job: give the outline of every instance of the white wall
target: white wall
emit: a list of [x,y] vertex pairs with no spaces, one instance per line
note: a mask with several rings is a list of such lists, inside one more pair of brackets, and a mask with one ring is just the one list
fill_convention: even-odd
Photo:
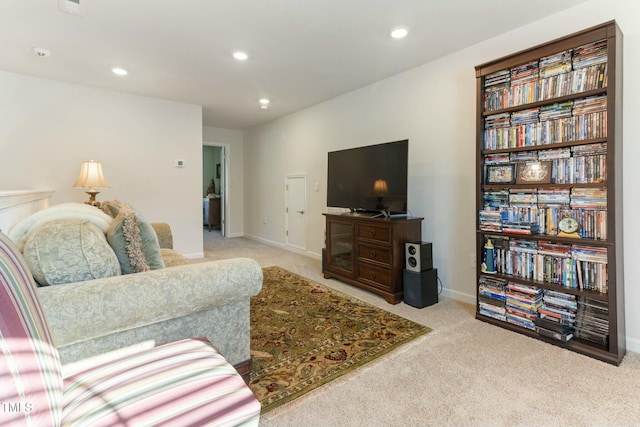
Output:
[[[180,252],[191,257],[203,256],[201,176],[202,172],[202,118],[200,106],[191,105],[120,93],[5,72],[0,73],[0,190],[50,189],[55,191],[51,203],[56,204],[66,202],[82,202],[89,197],[80,189],[72,188],[80,169],[81,161],[93,159],[102,161],[104,174],[111,187],[98,194],[98,200],[116,199],[132,204],[148,221],[169,222],[174,233],[174,246]],[[183,159],[186,167],[179,169],[174,167],[174,159]]]
[[[640,153],[636,135],[640,134],[640,108],[638,76],[640,72],[640,3],[633,0],[593,0],[584,4],[393,77],[245,132],[245,204],[253,206],[245,212],[245,233],[280,245],[284,244],[284,178],[286,174],[305,172],[308,177],[308,246],[310,253],[318,256],[324,243],[324,223],[322,213],[326,211],[326,153],[330,150],[410,138],[409,207],[413,215],[424,217],[422,240],[434,242],[434,262],[444,286],[445,295],[471,302],[475,301],[475,271],[470,266],[470,255],[475,253],[475,87],[474,66],[615,18],[624,33],[624,135],[625,275],[627,347],[640,352],[640,312],[636,308],[640,303],[639,269],[636,260],[640,258],[640,224],[633,220],[640,208],[640,197],[631,186],[640,180],[640,169],[634,163]],[[320,183],[320,191],[313,192],[314,182]]]
[[243,135],[242,131],[225,129],[212,127],[204,127],[203,132],[204,144],[226,144],[229,148],[227,153],[228,173],[228,214],[225,220],[226,230],[225,236],[230,237],[235,237],[243,235],[244,197],[243,198],[244,180],[243,173],[244,169],[243,162]]

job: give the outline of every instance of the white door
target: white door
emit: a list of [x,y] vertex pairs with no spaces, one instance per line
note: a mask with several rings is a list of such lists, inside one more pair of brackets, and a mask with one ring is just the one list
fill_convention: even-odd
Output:
[[220,188],[221,202],[220,206],[221,210],[220,216],[221,220],[221,234],[224,238],[225,234],[225,217],[227,198],[227,191],[226,172],[227,168],[226,159],[226,151],[224,146],[221,146],[221,159],[220,163],[221,167],[220,176]]
[[286,232],[286,244],[306,251],[306,175],[288,175],[286,178]]

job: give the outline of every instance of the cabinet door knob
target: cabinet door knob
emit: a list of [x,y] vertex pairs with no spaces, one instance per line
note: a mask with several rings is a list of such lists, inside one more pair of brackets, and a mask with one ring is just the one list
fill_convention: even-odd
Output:
[[376,252],[377,251],[373,250],[371,252],[371,257],[374,258],[376,257]]
[[371,236],[375,236],[376,232],[375,230],[371,230],[371,233],[370,231]]
[[376,274],[372,272],[370,275],[372,279],[375,279],[376,278]]

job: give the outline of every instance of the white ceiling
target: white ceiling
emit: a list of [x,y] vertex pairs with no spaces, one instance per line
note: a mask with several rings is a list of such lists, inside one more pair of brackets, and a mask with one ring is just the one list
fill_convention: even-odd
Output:
[[[84,17],[61,12],[57,0],[1,0],[0,5],[0,70],[26,74],[84,85],[203,105],[203,125],[234,129],[244,129],[288,114],[414,67],[585,1],[581,0],[176,0],[80,0]],[[392,40],[387,33],[396,25],[409,26],[409,36],[403,40]],[[241,64],[230,56],[236,50],[245,50],[251,57]],[[31,53],[33,46],[48,49],[52,55],[44,60]],[[129,70],[127,77],[117,77],[110,72],[115,65]],[[257,100],[262,97],[271,98],[270,109],[260,111]]]

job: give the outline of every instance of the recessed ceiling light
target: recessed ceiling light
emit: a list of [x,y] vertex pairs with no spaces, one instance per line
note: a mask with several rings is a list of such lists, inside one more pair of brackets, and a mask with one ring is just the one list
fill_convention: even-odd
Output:
[[237,51],[233,53],[233,57],[237,60],[242,61],[244,61],[248,59],[248,54],[245,52],[241,51]]
[[32,50],[35,55],[40,58],[46,58],[50,56],[50,51],[47,50],[43,48],[34,47]]
[[270,101],[270,100],[266,98],[262,98],[258,101],[260,105],[261,110],[262,109],[266,109],[269,107]]
[[392,29],[390,33],[391,37],[395,39],[401,39],[407,36],[408,34],[408,28],[403,26],[397,26]]
[[117,67],[115,68],[113,68],[112,71],[113,73],[119,76],[124,76],[128,74],[128,73],[125,69]]

